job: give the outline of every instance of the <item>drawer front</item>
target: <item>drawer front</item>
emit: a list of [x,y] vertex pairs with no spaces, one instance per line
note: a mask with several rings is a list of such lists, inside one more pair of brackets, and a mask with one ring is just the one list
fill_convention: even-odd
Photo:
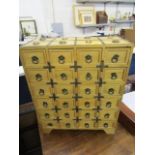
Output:
[[113,83],[118,82],[120,83],[121,81],[122,83],[126,81],[127,73],[127,69],[121,68],[123,69],[117,68],[106,68],[103,70],[103,74],[101,71],[101,79],[102,77],[103,81],[108,82],[113,82],[111,83],[115,82]]
[[82,48],[84,49],[77,49],[77,60],[79,65],[82,65],[82,67],[95,67],[100,63],[101,53],[101,49],[91,49],[93,48],[88,49]]
[[50,77],[49,79],[50,76],[48,71],[44,69],[26,69],[26,74],[27,72],[28,79],[30,83],[35,83],[39,85],[40,84],[45,84],[49,81]]
[[37,110],[49,110],[53,109],[55,105],[53,101],[49,99],[44,98],[46,99],[35,99],[34,103]]
[[101,99],[101,100],[99,104],[101,109],[111,109],[118,108],[118,104],[120,103],[121,97],[119,96],[117,97],[116,97]]
[[130,50],[132,49],[126,48],[108,48],[110,49],[105,49],[105,53],[104,51],[102,59],[104,60],[105,64],[110,66],[113,67],[127,67],[129,62],[130,54],[131,53]]
[[68,120],[62,120],[60,123],[61,129],[74,129],[75,128],[75,124],[74,120],[70,119]]
[[82,120],[77,124],[78,128],[85,129],[93,129],[94,127],[94,122],[92,121],[86,120]]
[[53,129],[59,129],[61,127],[59,122],[58,122],[54,120],[47,120],[45,121],[44,119],[42,122],[41,120],[41,125],[46,128]]
[[69,68],[72,64],[73,65],[74,60],[73,57],[73,49],[52,49],[54,50],[49,50],[49,60],[52,65],[56,67],[54,68],[67,68],[65,67]]
[[69,110],[70,108],[70,110],[76,107],[75,106],[74,100],[70,99],[58,99],[56,102],[56,106],[61,109],[64,110],[62,109],[67,110]]
[[80,112],[77,113],[77,117],[78,117],[85,120],[90,120],[95,118],[96,116],[96,112],[93,110],[82,110],[84,109],[78,111]]
[[37,113],[40,119],[47,121],[50,121],[56,119],[57,115],[58,114],[54,111],[50,110],[38,110]]
[[70,70],[54,70],[53,75],[54,73],[54,78],[55,82],[60,83],[66,83],[64,84],[73,82],[76,76],[73,70],[69,69]]
[[81,109],[92,109],[96,108],[97,104],[97,101],[96,100],[92,98],[93,99],[79,99],[77,105],[78,103],[78,107]]
[[22,55],[22,59],[25,67],[32,68],[43,68],[43,65],[44,67],[47,63],[46,54],[45,55],[45,50],[25,50],[24,52],[23,50],[21,57]]
[[74,119],[75,117],[75,112],[72,110],[59,110],[58,115],[61,119],[68,119],[66,120],[70,119]]
[[82,69],[78,71],[78,80],[83,83],[96,83],[94,82],[98,81],[99,77],[99,71],[96,69],[92,70],[94,69],[89,70],[85,69],[86,70]]
[[50,98],[48,97],[52,94],[52,90],[50,86],[42,85],[38,86],[36,85],[32,85],[31,89],[34,97],[37,98]]
[[108,121],[102,120],[97,123],[97,127],[101,129],[107,129],[115,127],[114,126],[114,122],[112,121]]
[[110,110],[112,111],[108,110],[102,110],[97,114],[100,119],[107,120],[116,120],[118,117],[117,118],[118,114],[118,110]]
[[96,85],[80,85],[78,88],[78,94],[83,97],[86,98],[91,98],[89,97],[93,98],[95,95],[96,94],[98,93],[98,89]]
[[59,98],[72,98],[75,91],[74,86],[70,85],[72,84],[68,85],[62,85],[58,84],[57,86],[56,84],[55,91],[56,93]]
[[123,86],[122,88],[122,85],[118,84],[106,84],[104,85],[100,88],[101,92],[103,95],[107,95],[114,96],[122,94],[123,91],[122,90]]

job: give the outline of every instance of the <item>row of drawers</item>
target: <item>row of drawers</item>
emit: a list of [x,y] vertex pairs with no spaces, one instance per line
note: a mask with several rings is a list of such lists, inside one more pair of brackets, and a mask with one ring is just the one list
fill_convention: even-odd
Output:
[[65,120],[71,119],[75,119],[77,118],[87,120],[96,120],[96,118],[100,120],[100,119],[103,120],[113,120],[117,119],[119,111],[118,110],[118,109],[107,110],[103,109],[104,110],[99,109],[101,110],[95,110],[97,109],[91,110],[81,109],[77,111],[75,110],[63,110],[57,109],[57,113],[54,108],[50,110],[41,110],[37,111],[38,114],[40,119],[45,120],[53,120],[60,121],[62,119],[67,119]]
[[114,96],[121,95],[124,91],[124,85],[118,84],[112,84],[105,83],[107,84],[104,84],[100,87],[97,86],[99,85],[78,85],[77,87],[70,84],[71,85],[66,85],[58,84],[53,87],[55,88],[53,88],[49,85],[31,85],[32,96],[35,98],[49,98],[53,99],[62,98],[99,98],[97,97],[102,98],[105,96],[109,96],[113,97]]
[[52,99],[35,99],[34,102],[35,106],[37,110],[50,110],[55,108],[56,106],[59,109],[68,110],[73,109],[77,106],[81,109],[85,109],[89,110],[90,109],[94,109],[98,107],[101,109],[106,109],[106,110],[118,108],[118,103],[120,102],[121,98],[121,96],[117,96],[117,97],[108,98],[104,98],[99,101],[96,99],[88,98],[90,99],[80,99],[77,101],[76,101],[72,99],[58,99],[55,101],[50,100]]
[[109,121],[103,120],[96,122],[97,121],[82,120],[78,122],[74,121],[76,120],[71,119],[69,120],[62,120],[59,122],[53,120],[45,121],[40,120],[41,123],[44,128],[55,129],[108,129],[115,128],[117,123],[115,122],[117,121]]
[[45,69],[26,69],[25,71],[30,83],[43,84],[48,84],[46,83],[50,81],[50,79],[54,79],[54,82],[58,83],[62,83],[69,84],[75,81],[76,78],[79,81],[77,82],[88,83],[94,83],[98,81],[100,80],[98,79],[103,79],[104,82],[110,82],[114,83],[117,82],[121,83],[125,81],[126,79],[127,73],[127,69],[125,68],[104,68],[103,72],[100,72],[99,69],[88,69],[90,70],[84,69],[79,69],[78,72],[74,72],[74,70],[72,69],[65,70],[63,69],[55,69],[51,72]]
[[102,48],[80,48],[76,50],[73,49],[75,48],[52,49],[48,49],[47,52],[44,48],[42,49],[32,49],[24,50],[21,54],[25,68],[42,68],[47,65],[47,61],[48,62],[53,66],[56,68],[70,68],[70,66],[73,66],[75,61],[77,61],[77,64],[83,67],[95,67],[101,63],[101,61],[104,61],[105,65],[107,65],[115,67],[127,67],[128,65],[131,52],[131,48],[106,48],[108,49],[102,51]]

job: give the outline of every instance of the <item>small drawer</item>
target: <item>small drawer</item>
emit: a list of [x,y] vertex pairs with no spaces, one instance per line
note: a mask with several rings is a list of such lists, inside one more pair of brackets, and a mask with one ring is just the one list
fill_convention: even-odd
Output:
[[95,67],[100,63],[101,55],[101,49],[93,48],[80,48],[78,49],[77,50],[77,58],[78,64],[82,66],[83,67]]
[[94,127],[94,122],[93,121],[85,120],[81,120],[78,124],[77,122],[77,127],[81,129],[93,129]]
[[81,109],[83,110],[79,110],[79,112],[77,112],[77,116],[82,119],[89,120],[94,119],[96,116],[96,112],[93,110],[85,110]]
[[82,109],[94,109],[97,105],[96,101],[97,102],[96,100],[92,98],[93,99],[79,99],[78,102],[78,107]]
[[48,99],[44,98],[46,99],[35,99],[34,102],[35,106],[37,110],[50,110],[54,108],[55,106],[54,102],[52,100]]
[[98,81],[99,77],[99,70],[97,69],[89,69],[91,70],[84,69],[86,70],[82,69],[79,69],[78,72],[78,80],[83,83],[96,83],[94,82]]
[[58,84],[57,86],[56,84],[55,91],[56,93],[59,98],[72,98],[75,91],[74,86],[70,85],[72,84],[66,85],[62,85]]
[[35,83],[39,85],[40,84],[45,84],[49,81],[50,77],[49,72],[47,70],[43,69],[26,69],[26,74],[27,72],[28,79],[30,83]]
[[50,98],[48,97],[52,94],[52,90],[50,86],[40,85],[41,86],[33,85],[32,85],[31,89],[34,97],[37,98]]
[[75,128],[75,124],[74,120],[70,119],[66,120],[62,120],[60,124],[62,130],[63,129],[74,129]]
[[96,94],[98,93],[98,89],[96,85],[80,85],[78,88],[78,94],[84,98],[91,98],[89,97],[93,98],[95,95]]
[[109,83],[102,85],[101,89],[100,87],[100,92],[104,95],[112,96],[121,95],[123,93],[123,89],[124,87],[122,85],[118,84],[107,84]]
[[103,51],[102,59],[104,60],[105,64],[106,65],[107,65],[111,67],[126,67],[130,64],[129,63],[131,52],[131,48],[106,48],[104,52]]
[[101,77],[103,80],[104,81],[108,83],[108,82],[111,83],[118,83],[116,82],[120,83],[124,83],[126,81],[127,75],[127,69],[121,68],[104,68],[103,73],[101,71]]
[[52,120],[56,118],[57,117],[57,113],[51,110],[38,110],[37,113],[38,114],[40,119],[45,120]]
[[55,66],[55,68],[68,68],[72,65],[73,65],[74,60],[73,57],[73,52],[74,50],[70,48],[68,49],[55,49],[49,50],[48,55],[49,53],[49,60],[51,64]]
[[119,97],[115,97],[102,99],[101,100],[99,104],[100,108],[103,109],[112,109],[117,108],[118,110],[118,104],[119,104],[121,100],[121,96],[117,96]]
[[44,120],[40,122],[43,127],[51,129],[60,129],[61,125],[60,127],[60,123],[54,120],[45,120],[47,121]]
[[75,72],[71,69],[65,70],[61,70],[55,69],[53,73],[55,82],[60,83],[66,83],[64,84],[68,83],[69,84],[75,80],[76,76]]
[[44,48],[43,50],[25,50],[21,52],[21,57],[23,58],[21,58],[23,65],[27,68],[35,68],[33,67],[38,68],[43,68],[43,65],[44,67],[47,63],[47,60]]
[[110,110],[112,111],[108,110],[102,110],[98,113],[98,117],[101,119],[106,120],[115,120],[119,117],[116,116],[118,116],[118,112],[120,111],[116,110]]
[[59,110],[58,115],[61,119],[74,119],[75,117],[75,112],[72,110]]
[[107,129],[115,127],[114,126],[114,122],[112,121],[108,121],[102,120],[98,122],[97,127],[101,129]]
[[64,99],[66,98],[62,99],[58,99],[56,102],[56,106],[61,109],[70,110],[76,107],[75,106],[74,100],[70,99]]

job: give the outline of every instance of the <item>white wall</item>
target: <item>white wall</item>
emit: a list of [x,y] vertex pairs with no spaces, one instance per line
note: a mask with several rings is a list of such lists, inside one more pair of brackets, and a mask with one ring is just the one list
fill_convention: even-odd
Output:
[[[20,8],[19,12],[20,16],[30,16],[36,19],[38,30],[39,33],[49,33],[51,30],[51,24],[54,22],[59,22],[63,23],[64,31],[64,35],[67,36],[74,35],[74,36],[82,34],[83,32],[81,28],[76,28],[74,25],[73,16],[73,12],[72,7],[76,0],[53,0],[53,2],[52,4],[52,0],[20,0]],[[116,8],[116,4],[106,4],[106,11],[109,17],[112,16],[116,17],[115,16]],[[124,4],[119,4],[118,9],[119,10],[120,10],[122,14],[126,12],[133,12],[133,5]],[[95,5],[96,10],[104,10],[104,4],[94,4],[93,2],[93,5]],[[127,24],[121,24],[117,26],[117,32],[123,27],[128,27],[131,25]],[[96,31],[98,29],[94,28],[87,28],[86,31],[86,33],[91,33]],[[108,28],[107,26],[106,31],[109,31],[109,27]],[[92,5],[90,4],[84,4],[87,5]],[[53,7],[54,9],[54,10],[52,9]]]

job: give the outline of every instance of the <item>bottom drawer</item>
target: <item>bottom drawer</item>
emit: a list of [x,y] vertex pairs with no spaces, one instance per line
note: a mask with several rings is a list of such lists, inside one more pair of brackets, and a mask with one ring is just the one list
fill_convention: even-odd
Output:
[[60,128],[63,129],[74,129],[75,128],[75,124],[74,120],[62,120],[60,123]]
[[81,120],[80,122],[76,124],[77,128],[82,129],[94,129],[94,122],[93,121]]
[[100,129],[105,129],[114,128],[116,123],[112,121],[106,121],[103,120],[99,121],[96,125],[95,123],[95,127],[96,127]]
[[55,129],[59,129],[61,127],[60,124],[59,122],[58,124],[58,122],[54,120],[50,120],[46,121],[45,120],[41,120],[40,123],[43,128]]

